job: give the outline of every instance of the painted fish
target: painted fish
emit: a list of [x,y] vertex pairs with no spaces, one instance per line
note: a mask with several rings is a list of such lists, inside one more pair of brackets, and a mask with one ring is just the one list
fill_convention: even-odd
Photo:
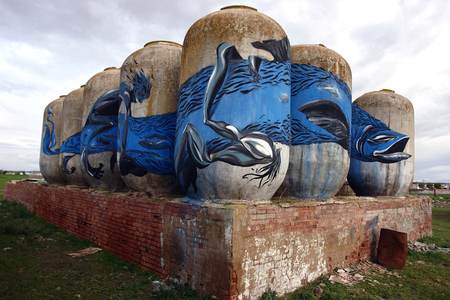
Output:
[[56,155],[60,153],[60,149],[55,147],[56,146],[55,124],[53,120],[54,114],[52,108],[48,108],[47,112],[46,121],[44,125],[44,134],[42,144],[42,150],[44,154],[49,155]]
[[116,162],[117,140],[117,131],[118,113],[121,100],[119,96],[119,90],[115,89],[105,93],[97,99],[90,112],[81,133],[81,160],[84,167],[90,176],[99,179],[103,176],[103,165],[101,162],[98,167],[93,167],[89,161],[89,155],[92,154],[104,152],[113,152],[110,161],[110,169],[113,170]]
[[81,132],[78,132],[69,137],[64,141],[63,142],[60,151],[63,156],[63,172],[66,174],[72,174],[75,172],[76,168],[72,166],[70,170],[68,168],[68,162],[74,157],[81,154]]
[[[181,86],[178,107],[177,123],[178,139],[175,151],[175,169],[181,185],[185,190],[191,185],[196,189],[195,181],[197,176],[197,169],[205,168],[214,162],[221,161],[236,166],[247,167],[259,164],[265,164],[262,168],[255,169],[253,173],[244,175],[245,179],[258,181],[260,186],[270,183],[277,176],[281,163],[280,150],[275,147],[275,142],[289,144],[289,120],[280,119],[284,114],[284,107],[278,103],[289,105],[289,94],[280,92],[288,89],[290,82],[289,43],[287,38],[280,40],[270,40],[251,43],[255,48],[262,49],[272,54],[274,61],[269,61],[257,56],[249,56],[247,60],[241,57],[234,45],[225,42],[217,46],[216,66],[209,66],[201,70]],[[256,106],[263,98],[265,102],[277,101],[272,110],[256,120],[253,112],[246,114],[244,112],[253,100]],[[229,112],[236,111],[242,106],[242,114],[238,116]],[[259,94],[266,94],[261,98]]]
[[292,145],[299,145],[334,142],[340,145],[345,149],[349,149],[349,139],[351,119],[351,93],[346,83],[341,80],[334,74],[316,66],[305,64],[292,64],[291,70],[292,76],[292,141]]
[[175,173],[174,168],[173,156],[175,136],[176,117],[176,113],[169,113],[144,117],[133,117],[131,107],[133,103],[141,103],[147,99],[150,95],[152,86],[150,78],[146,76],[142,68],[137,73],[130,69],[128,72],[126,81],[121,82],[120,89],[120,97],[122,102],[122,106],[119,115],[119,163],[121,175],[132,174],[136,176],[143,176],[149,173],[161,175],[171,175]]
[[351,157],[362,161],[371,162],[376,161],[384,163],[393,163],[407,159],[412,156],[407,153],[403,152],[409,139],[409,136],[392,130],[383,122],[375,118],[361,108],[356,103],[352,103],[352,119],[351,142]]

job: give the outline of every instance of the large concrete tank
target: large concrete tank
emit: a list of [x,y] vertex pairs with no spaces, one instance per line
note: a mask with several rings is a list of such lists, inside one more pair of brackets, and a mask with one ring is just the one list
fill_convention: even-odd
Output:
[[81,146],[80,141],[81,135],[83,108],[83,101],[84,85],[68,94],[65,98],[62,111],[63,124],[62,133],[62,143],[60,157],[60,164],[62,167],[64,177],[67,184],[77,185],[82,186],[86,185],[82,175],[80,162]]
[[411,101],[391,90],[385,90],[369,92],[356,99],[354,103],[353,123],[354,131],[352,135],[352,156],[350,169],[348,177],[348,182],[357,195],[364,196],[402,196],[408,193],[414,174],[414,111]]
[[267,200],[271,198],[283,181],[288,164],[289,143],[290,83],[289,44],[286,34],[279,24],[272,19],[251,8],[243,6],[230,6],[205,16],[192,25],[185,36],[181,61],[180,78],[180,93],[178,104],[175,155],[175,168],[180,185],[192,198],[203,199],[230,199]]
[[60,96],[59,99],[55,100],[48,104],[44,111],[41,144],[39,166],[40,164],[40,172],[48,183],[64,183],[64,178],[59,160],[59,156],[61,144],[62,132],[62,109],[65,96]]
[[90,186],[102,189],[115,191],[123,189],[124,185],[117,164],[117,133],[118,113],[120,105],[119,89],[120,77],[120,69],[110,67],[95,75],[89,80],[84,88],[83,101],[83,110],[81,142],[81,163],[83,176],[85,180]]
[[291,104],[292,124],[292,136],[289,167],[284,183],[278,194],[301,199],[315,199],[322,200],[332,197],[340,190],[346,179],[350,163],[349,152],[349,141],[351,121],[351,96],[352,78],[350,66],[343,57],[334,51],[321,45],[297,45],[291,47],[291,54],[292,66],[291,70],[292,82]]
[[120,96],[122,100],[119,117],[118,144],[118,158],[121,175],[127,186],[134,190],[143,191],[155,195],[161,195],[174,193],[176,188],[176,181],[173,155],[175,139],[176,112],[178,92],[180,61],[182,46],[176,43],[167,41],[154,41],[148,43],[142,48],[133,53],[126,59],[121,68]]

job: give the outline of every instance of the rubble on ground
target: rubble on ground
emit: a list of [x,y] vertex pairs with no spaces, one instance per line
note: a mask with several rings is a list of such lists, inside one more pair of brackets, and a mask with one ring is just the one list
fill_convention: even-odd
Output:
[[102,251],[102,249],[101,248],[93,247],[89,247],[75,252],[69,253],[66,254],[68,255],[75,258],[78,257],[83,257],[89,255],[91,255],[100,251]]
[[[368,278],[369,275],[382,274],[390,276],[401,277],[397,272],[389,270],[378,264],[368,261],[362,261],[347,268],[339,268],[334,271],[328,278],[331,283],[339,283],[345,285],[350,286],[355,284],[366,280],[372,283],[378,284],[380,283],[376,280]],[[416,241],[412,242],[408,242],[408,250],[414,251],[422,253],[429,252],[440,252],[450,254],[450,248],[445,248],[439,247],[434,244],[428,244]],[[419,260],[415,263],[422,264],[425,262]]]
[[432,200],[432,206],[436,208],[443,208],[450,207],[450,201],[446,200],[442,197],[438,197],[441,199],[437,200]]
[[174,288],[175,287],[171,284],[164,281],[157,280],[153,280],[151,284],[153,294],[154,293],[158,293],[164,291],[170,290]]
[[436,246],[434,243],[430,244],[428,244],[416,241],[412,242],[410,242],[412,241],[408,242],[408,249],[412,251],[423,253],[428,252],[440,252],[448,254],[450,254],[450,248],[445,248]]
[[388,270],[382,266],[372,262],[368,261],[362,261],[347,268],[341,268],[337,269],[334,273],[329,276],[329,281],[332,283],[338,283],[351,286],[355,284],[366,280],[371,281],[377,281],[366,278],[369,275],[380,274],[384,274],[397,277],[401,277],[397,272]]

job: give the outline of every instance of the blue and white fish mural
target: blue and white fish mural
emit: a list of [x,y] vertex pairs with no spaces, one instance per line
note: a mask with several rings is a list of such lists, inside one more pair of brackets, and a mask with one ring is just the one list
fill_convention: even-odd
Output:
[[160,175],[175,175],[173,155],[175,136],[176,113],[170,113],[141,117],[136,117],[132,115],[131,105],[134,103],[141,103],[149,98],[152,86],[149,77],[145,75],[144,70],[136,72],[130,72],[131,76],[127,82],[122,81],[120,88],[120,96],[124,110],[119,113],[119,159],[120,171],[123,176],[130,174],[141,177],[149,173]]
[[413,179],[414,171],[414,111],[411,102],[406,98],[390,90],[381,90],[367,93],[356,99],[352,106],[351,161],[347,179],[350,186],[357,196],[403,196],[409,192],[409,188]]
[[41,145],[42,151],[45,155],[57,155],[61,152],[59,148],[57,148],[56,137],[55,131],[56,133],[56,131],[54,119],[54,114],[53,110],[50,106],[46,112],[46,119],[44,123],[44,129],[42,141]]
[[[345,180],[349,164],[349,147],[351,124],[351,91],[348,83],[343,81],[335,74],[320,67],[304,63],[293,63],[291,67],[292,88],[291,93],[291,112],[292,118],[291,131],[292,139],[290,149],[290,165],[283,186],[279,193],[298,199],[327,199],[335,195]],[[293,47],[293,51],[302,51],[304,45]]]
[[117,133],[118,113],[120,104],[119,89],[115,90],[111,90],[105,93],[97,99],[92,107],[82,130],[80,139],[81,149],[81,161],[84,171],[90,176],[97,179],[101,179],[104,173],[104,164],[100,163],[96,166],[92,165],[89,159],[90,155],[99,153],[108,152],[112,152],[108,168],[113,172],[116,164],[117,140]]
[[304,64],[292,64],[292,90],[291,94],[292,98],[292,145],[300,145],[332,142],[341,145],[344,149],[348,149],[351,124],[351,92],[346,83],[341,80],[334,74],[316,66]]
[[360,161],[371,162],[377,161],[383,163],[395,163],[409,158],[411,155],[407,153],[403,152],[409,139],[409,136],[392,130],[383,122],[375,118],[361,108],[355,103],[352,104],[352,114],[351,157]]
[[61,96],[60,98],[49,103],[44,110],[42,126],[41,145],[40,150],[39,165],[41,173],[47,182],[52,184],[55,183],[64,183],[64,178],[62,169],[60,165],[60,161],[62,126],[62,110],[64,98],[66,96]]
[[[254,181],[260,187],[271,184],[274,178],[285,175],[279,173],[282,158],[280,148],[275,145],[276,143],[288,145],[290,141],[290,79],[289,42],[287,38],[280,40],[271,40],[252,43],[253,47],[267,51],[275,58],[271,61],[257,56],[250,56],[244,60],[232,44],[222,43],[217,48],[216,64],[202,69],[181,85],[178,107],[175,153],[175,170],[183,191],[191,188],[195,194],[199,189],[196,182],[198,171],[206,168],[217,161],[238,167],[252,167],[238,180],[244,180],[249,184]],[[218,182],[224,178],[215,178]]]
[[76,167],[74,166],[70,167],[70,169],[68,168],[68,164],[70,160],[76,156],[81,154],[81,132],[79,132],[74,134],[65,140],[62,143],[60,151],[63,156],[63,172],[68,175],[72,174],[76,171]]
[[83,85],[79,88],[74,90],[67,95],[64,100],[62,112],[62,116],[63,120],[62,125],[62,143],[60,152],[60,163],[62,167],[64,179],[68,185],[87,186],[82,172],[80,159],[81,149],[81,138],[82,120],[85,102],[84,101],[84,89],[85,85]]

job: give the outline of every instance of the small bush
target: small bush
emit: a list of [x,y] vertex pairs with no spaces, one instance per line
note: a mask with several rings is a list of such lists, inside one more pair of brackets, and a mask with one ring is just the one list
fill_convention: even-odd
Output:
[[274,291],[273,291],[269,288],[268,290],[261,295],[260,300],[274,300],[278,299],[277,293]]
[[312,300],[316,299],[316,298],[312,292],[308,291],[300,291],[295,293],[288,299],[297,300]]

